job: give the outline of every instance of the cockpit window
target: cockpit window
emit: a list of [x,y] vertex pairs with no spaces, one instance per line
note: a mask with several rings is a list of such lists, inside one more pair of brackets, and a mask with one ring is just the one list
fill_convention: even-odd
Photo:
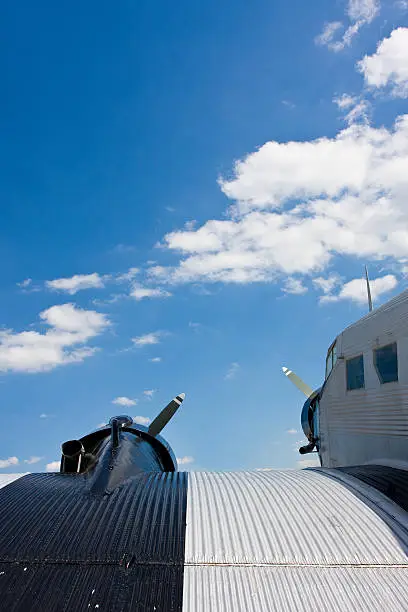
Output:
[[364,375],[364,367],[363,354],[348,360],[346,362],[347,389],[348,390],[353,390],[357,389],[364,388],[365,384]]
[[398,381],[398,371],[397,348],[397,343],[393,343],[374,350],[374,362],[381,384],[396,381]]
[[327,378],[331,372],[337,360],[337,353],[336,340],[331,346],[328,351],[327,357],[326,360],[326,367],[325,378]]

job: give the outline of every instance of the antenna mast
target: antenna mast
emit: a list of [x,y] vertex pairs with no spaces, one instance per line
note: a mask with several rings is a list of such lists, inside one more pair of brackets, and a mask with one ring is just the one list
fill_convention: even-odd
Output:
[[369,311],[370,313],[373,309],[372,299],[371,295],[370,284],[368,274],[367,266],[365,264],[365,275],[367,288],[368,304]]

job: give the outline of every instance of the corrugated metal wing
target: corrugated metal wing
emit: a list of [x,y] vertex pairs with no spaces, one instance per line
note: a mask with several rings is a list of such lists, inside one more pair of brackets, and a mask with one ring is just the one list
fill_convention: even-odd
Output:
[[21,473],[23,474],[0,474],[0,489],[11,483],[19,478],[26,475],[27,474]]
[[129,479],[109,494],[94,495],[91,491],[86,477],[60,474],[32,474],[19,479],[0,490],[0,610],[7,612],[74,612],[94,610],[146,610],[180,611],[182,603],[187,474],[182,473],[151,473]]
[[226,473],[193,473],[189,475],[183,603],[183,610],[198,612],[257,612],[261,611],[292,612],[313,609],[330,612],[381,611],[404,612],[407,608],[408,586],[408,515],[375,490],[345,474],[337,481],[334,469],[328,473],[317,470]]
[[259,564],[292,564],[313,565],[342,564],[407,564],[408,534],[405,530],[408,522],[396,532],[397,527],[391,530],[389,519],[384,511],[366,504],[352,488],[316,470],[222,473],[190,473],[187,498],[186,563]]
[[340,471],[352,476],[373,487],[391,499],[407,512],[408,510],[408,472],[406,471],[386,466],[369,465],[363,466],[355,466],[342,468],[338,468]]
[[230,567],[202,566],[185,568],[183,611],[194,612],[290,612],[316,610],[320,612],[406,612],[408,597],[407,568],[333,568],[295,567],[290,569],[282,567]]

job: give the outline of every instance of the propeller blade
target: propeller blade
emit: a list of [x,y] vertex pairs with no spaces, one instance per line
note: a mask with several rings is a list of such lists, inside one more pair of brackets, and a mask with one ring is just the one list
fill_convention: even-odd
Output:
[[282,370],[285,375],[298,389],[308,397],[313,394],[313,390],[305,383],[291,370],[286,367],[282,367]]
[[370,313],[373,309],[372,297],[371,294],[370,283],[369,279],[367,266],[365,266],[365,274],[367,291],[368,301],[368,305],[369,311]]
[[185,398],[185,394],[181,393],[172,400],[169,403],[159,414],[153,421],[150,425],[148,431],[150,435],[154,436],[158,435],[167,424],[174,415],[177,410]]

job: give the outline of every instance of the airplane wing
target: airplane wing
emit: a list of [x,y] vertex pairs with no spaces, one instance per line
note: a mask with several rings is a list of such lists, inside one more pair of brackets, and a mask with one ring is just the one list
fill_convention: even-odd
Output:
[[[8,476],[0,491],[0,610],[18,612],[147,611],[241,612],[320,610],[404,611],[408,600],[408,513],[408,483],[407,472],[367,465],[356,471],[322,469],[221,473],[145,472],[131,476],[109,491],[92,489],[87,475],[51,473]],[[388,483],[395,481],[387,490],[391,498],[384,494],[384,483]]]

